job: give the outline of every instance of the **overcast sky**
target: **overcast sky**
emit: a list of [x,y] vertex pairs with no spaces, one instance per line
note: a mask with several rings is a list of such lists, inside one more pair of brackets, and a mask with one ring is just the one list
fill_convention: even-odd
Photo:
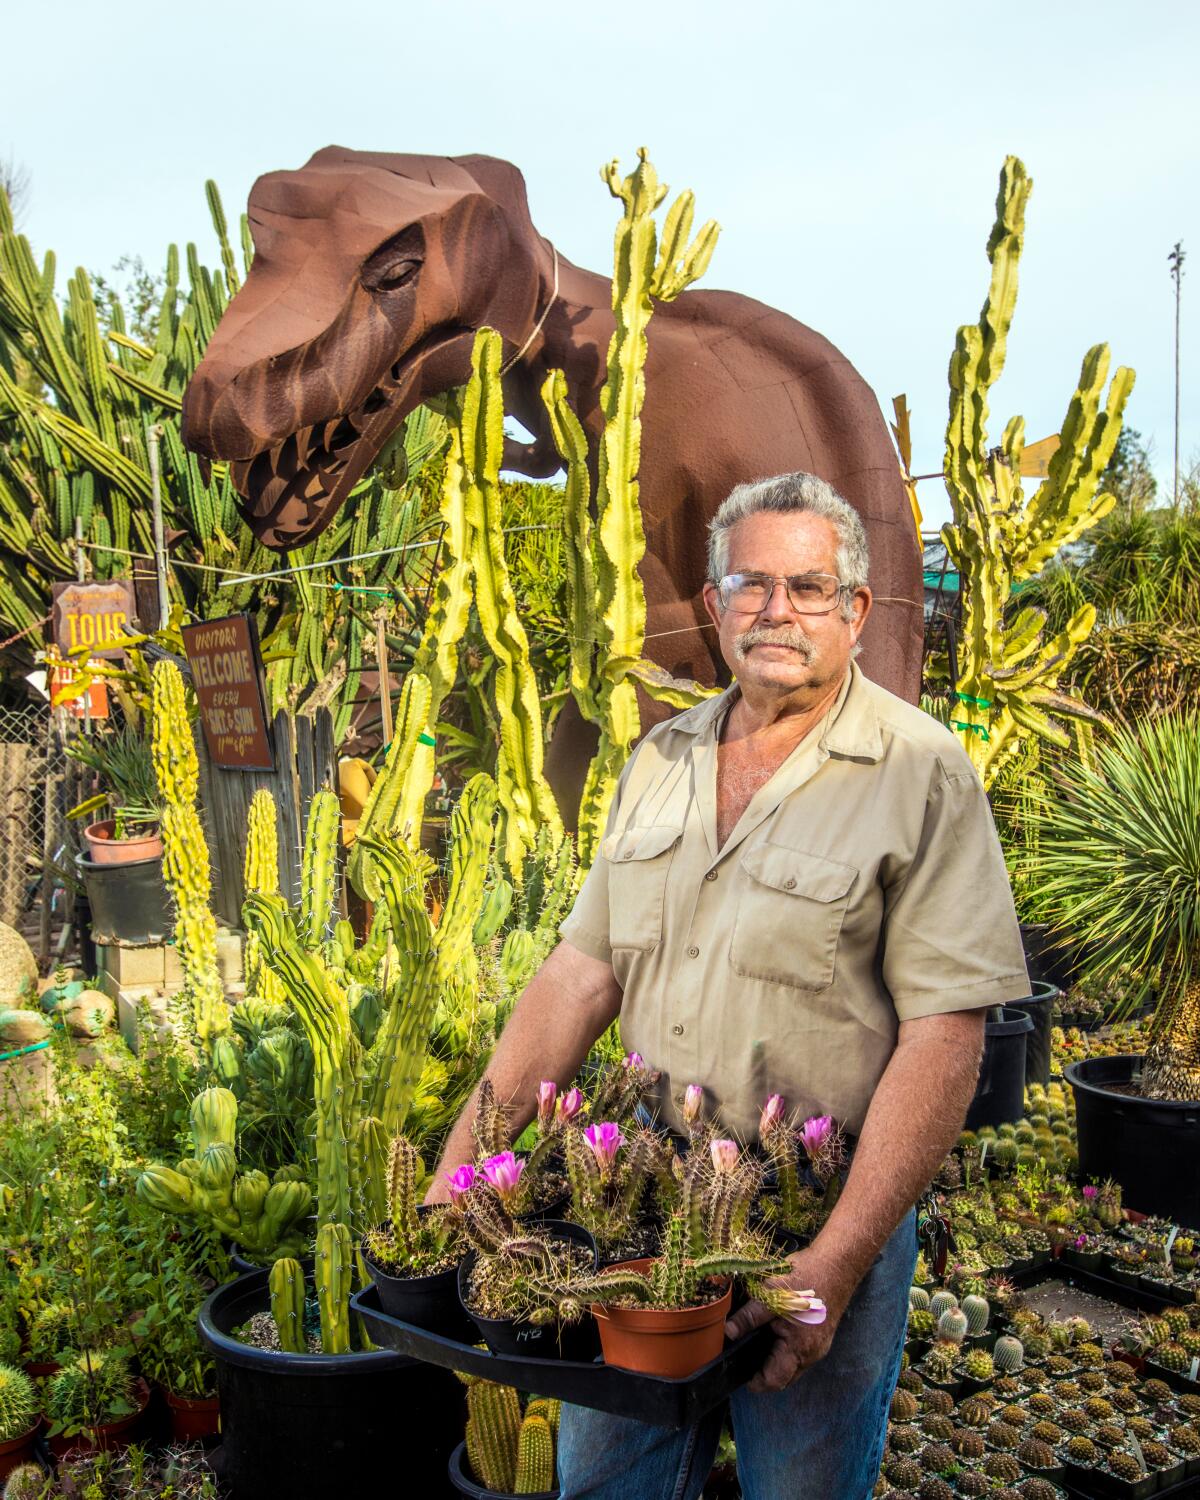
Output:
[[[724,231],[704,285],[734,289],[784,309],[839,344],[872,386],[885,413],[902,390],[913,408],[917,472],[941,467],[947,364],[958,324],[976,319],[986,287],[985,249],[1001,162],[1008,151],[1022,156],[1034,182],[1008,368],[992,402],[994,435],[1013,411],[1025,414],[1029,441],[1058,430],[1086,348],[1101,340],[1138,375],[1127,419],[1153,442],[1156,471],[1169,492],[1173,437],[1173,294],[1166,257],[1176,239],[1193,255],[1184,276],[1182,454],[1200,458],[1200,349],[1192,336],[1200,303],[1200,171],[1197,164],[1200,19],[1189,4],[1012,0],[988,6],[948,3],[810,5],[807,0],[565,3],[327,4],[215,0],[183,7],[125,0],[112,7],[59,1],[9,13],[0,150],[28,170],[33,188],[21,221],[37,252],[57,251],[60,290],[75,264],[107,273],[122,254],[139,254],[158,269],[169,241],[195,240],[208,263],[217,260],[202,185],[215,177],[232,221],[259,172],[299,165],[320,146],[507,157],[525,172],[535,224],[573,261],[607,272],[616,208],[596,170],[615,155],[628,171],[641,144],[672,188],[694,187],[700,217],[716,216]],[[947,518],[945,491],[935,482],[921,486],[927,522]]]

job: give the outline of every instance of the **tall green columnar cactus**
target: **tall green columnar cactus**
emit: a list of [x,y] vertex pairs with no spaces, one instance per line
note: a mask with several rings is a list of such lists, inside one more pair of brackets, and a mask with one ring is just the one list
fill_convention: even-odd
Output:
[[476,335],[472,357],[472,378],[451,400],[452,459],[461,453],[461,479],[479,621],[496,662],[494,685],[496,712],[500,727],[497,780],[504,821],[504,856],[515,881],[520,881],[525,853],[534,845],[539,827],[547,825],[561,834],[563,823],[543,772],[544,731],[536,678],[530,661],[528,637],[520,619],[504,553],[499,484],[499,472],[503,449],[503,394],[500,375],[502,340],[497,332],[485,328]]
[[317,1235],[314,1263],[314,1274],[321,1324],[322,1352],[326,1354],[344,1354],[350,1351],[349,1297],[351,1292],[354,1267],[354,1250],[349,1230],[344,1222],[320,1224]]
[[[1024,441],[1024,419],[1011,418],[996,449],[990,449],[987,428],[989,391],[1002,372],[1017,293],[1017,270],[1023,242],[1025,208],[1032,185],[1020,160],[1007,157],[1001,174],[996,221],[987,247],[992,279],[978,324],[960,328],[949,370],[950,398],[945,471],[954,520],[941,530],[948,553],[962,580],[962,626],[951,724],[987,786],[1024,735],[1034,735],[1064,747],[1071,738],[1056,717],[1095,718],[1087,706],[1058,692],[1057,683],[1077,647],[1093,628],[1094,608],[1084,605],[1057,636],[1045,638],[1046,614],[1032,607],[1009,612],[1014,588],[1041,570],[1062,547],[1076,540],[1112,508],[1115,498],[1097,488],[1120,435],[1123,411],[1135,378],[1131,369],[1118,368],[1105,395],[1109,361],[1108,345],[1096,345],[1086,355],[1046,479],[1027,501],[1021,484],[1020,465]],[[948,677],[950,664],[944,656],[930,663],[930,675]]]
[[425,727],[430,717],[432,690],[429,679],[414,670],[405,680],[399,702],[392,740],[383,767],[372,788],[359,820],[356,838],[348,860],[347,873],[354,888],[363,899],[378,902],[381,896],[381,882],[374,868],[371,852],[372,840],[397,836],[416,842],[419,837],[419,804],[432,781],[432,766],[415,812],[409,806],[412,786],[420,783],[421,769],[416,760],[422,735],[429,739]]
[[152,747],[154,769],[163,804],[161,828],[164,849],[163,870],[176,907],[175,940],[192,1006],[196,1034],[221,1076],[236,1071],[236,1052],[217,1043],[229,1033],[231,1023],[217,962],[216,927],[210,906],[211,887],[209,853],[197,810],[198,762],[186,709],[182,677],[172,662],[160,661],[154,665]]
[[374,841],[372,851],[392,926],[392,939],[400,954],[400,973],[391,993],[389,1009],[367,1060],[366,1105],[370,1115],[378,1118],[387,1137],[401,1133],[421,1075],[434,1013],[443,990],[473,958],[472,933],[481,908],[497,798],[496,785],[485,775],[476,775],[465,787],[451,820],[451,880],[439,927],[434,930],[424,903],[424,873],[416,857],[405,845],[392,841]]
[[[279,895],[279,879],[276,806],[271,791],[261,787],[252,797],[247,820],[247,839],[244,863],[244,886],[247,891],[265,895]],[[256,934],[247,933],[245,952],[245,968],[248,994],[257,996],[271,1005],[278,1003],[284,998],[282,988],[269,966],[263,962],[260,943]]]
[[603,168],[601,176],[624,209],[616,231],[612,305],[617,324],[608,349],[607,376],[600,398],[605,427],[599,445],[595,527],[590,521],[586,442],[580,425],[567,403],[565,378],[552,371],[541,391],[557,446],[567,468],[565,519],[568,536],[568,607],[572,638],[570,687],[582,714],[600,727],[600,745],[589,769],[579,815],[581,867],[590,867],[618,777],[641,726],[634,681],[638,679],[652,696],[686,707],[706,694],[697,684],[674,681],[643,659],[646,617],[645,595],[638,569],[645,551],[638,485],[648,326],[655,301],[671,301],[704,273],[715,247],[720,228],[709,220],[689,246],[695,195],[684,191],[668,211],[660,243],[654,213],[667,194],[643,148],[635,172],[622,179],[616,161]]
[[316,951],[323,942],[332,919],[340,821],[339,797],[331,790],[323,789],[313,795],[306,824],[301,877],[300,936],[308,951]]

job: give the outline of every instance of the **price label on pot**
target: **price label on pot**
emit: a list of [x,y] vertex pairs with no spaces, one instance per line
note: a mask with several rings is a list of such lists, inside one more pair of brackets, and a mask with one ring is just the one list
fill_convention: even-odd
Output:
[[120,658],[124,649],[114,642],[136,630],[135,592],[132,582],[123,579],[104,582],[57,582],[52,585],[52,626],[55,646],[64,658],[80,648],[87,648],[89,657]]
[[182,628],[182,633],[198,702],[207,747],[214,766],[236,769],[275,769],[262,689],[262,666],[254,620],[245,615],[237,615]]

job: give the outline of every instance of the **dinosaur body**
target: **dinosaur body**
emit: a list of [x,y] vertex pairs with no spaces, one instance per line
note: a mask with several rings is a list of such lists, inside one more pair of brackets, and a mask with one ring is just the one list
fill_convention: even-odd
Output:
[[[320,532],[409,412],[425,399],[466,381],[475,329],[491,325],[505,337],[505,408],[533,434],[532,444],[506,443],[505,466],[536,478],[559,469],[539,393],[548,369],[563,369],[574,408],[593,441],[600,432],[599,399],[612,323],[609,280],[567,262],[532,226],[522,176],[511,164],[485,157],[444,158],[357,152],[330,146],[297,171],[267,174],[252,189],[248,214],[257,252],[250,273],[212,338],[184,399],[184,439],[202,458],[230,460],[248,523],[269,547],[294,547]],[[734,483],[787,471],[808,469],[832,483],[859,511],[869,536],[876,604],[865,634],[862,667],[876,681],[913,702],[919,687],[922,635],[920,556],[912,516],[885,426],[872,393],[847,360],[824,337],[775,309],[734,293],[693,290],[657,308],[649,329],[640,489],[647,548],[641,571],[647,598],[647,655],[674,675],[712,684],[725,675],[701,603],[707,523]],[[561,755],[564,747],[581,728],[564,713]],[[662,717],[665,710],[643,698],[644,724]]]

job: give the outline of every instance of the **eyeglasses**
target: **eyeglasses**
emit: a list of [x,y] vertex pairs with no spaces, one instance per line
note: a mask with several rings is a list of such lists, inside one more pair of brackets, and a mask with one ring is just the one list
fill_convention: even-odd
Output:
[[740,613],[757,613],[765,607],[773,596],[776,583],[783,583],[791,606],[796,613],[810,615],[830,613],[837,606],[843,592],[849,589],[836,576],[822,573],[810,573],[786,576],[774,576],[757,573],[737,573],[724,576],[716,586],[722,607]]

